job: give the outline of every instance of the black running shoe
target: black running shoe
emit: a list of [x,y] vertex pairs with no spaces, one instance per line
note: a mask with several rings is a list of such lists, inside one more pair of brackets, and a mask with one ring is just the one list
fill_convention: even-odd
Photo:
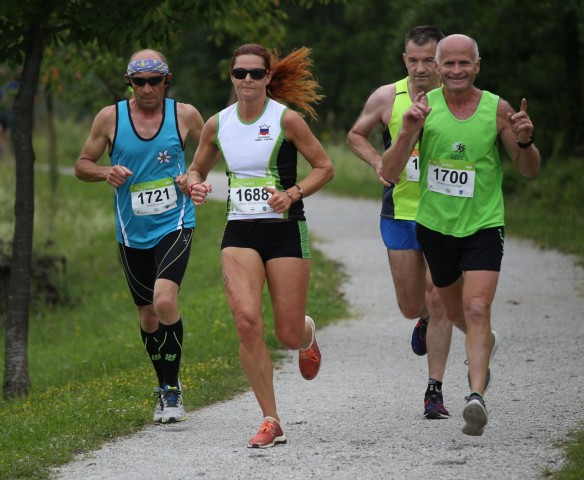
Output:
[[442,393],[435,393],[433,394],[426,394],[424,402],[424,417],[428,419],[447,419],[450,415],[448,411],[444,406]]
[[426,337],[427,329],[429,318],[427,317],[425,318],[420,318],[417,323],[413,331],[411,343],[412,349],[415,354],[422,356],[427,353],[426,341]]

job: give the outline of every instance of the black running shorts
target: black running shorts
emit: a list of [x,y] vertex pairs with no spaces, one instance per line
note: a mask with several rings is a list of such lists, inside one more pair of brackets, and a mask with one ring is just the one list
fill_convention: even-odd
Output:
[[159,278],[171,280],[180,286],[187,266],[191,248],[191,243],[193,232],[193,228],[187,228],[175,231],[163,237],[156,246],[148,249],[139,249],[127,247],[118,243],[121,260],[129,287],[136,305],[141,306],[153,304],[154,283]]
[[310,254],[306,221],[300,220],[274,221],[252,221],[232,220],[227,222],[222,242],[221,249],[229,247],[250,248],[258,252],[264,263],[273,258],[290,257],[309,259]]
[[464,271],[500,271],[504,249],[504,226],[482,229],[467,237],[456,237],[439,233],[418,224],[416,228],[417,238],[426,257],[434,285],[440,288],[449,286],[457,280]]

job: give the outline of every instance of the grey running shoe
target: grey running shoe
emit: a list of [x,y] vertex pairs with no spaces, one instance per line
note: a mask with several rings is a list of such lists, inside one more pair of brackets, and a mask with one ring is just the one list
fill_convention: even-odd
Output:
[[[490,368],[490,364],[493,360],[495,354],[498,348],[500,343],[499,338],[496,332],[492,330],[493,345],[492,350],[490,355],[489,366],[487,373],[486,385],[485,386],[484,393],[486,393],[490,385],[492,378]],[[470,374],[467,372],[467,377],[469,388],[471,388]],[[466,360],[464,364],[468,364],[468,360]]]
[[471,396],[465,397],[466,403],[462,414],[465,423],[462,428],[462,432],[467,435],[474,436],[481,436],[484,432],[484,428],[488,422],[488,415],[483,398],[477,393],[471,393]]
[[182,400],[182,393],[179,387],[165,385],[162,396],[163,402],[162,423],[174,423],[183,421],[187,419],[186,411],[185,411]]
[[162,394],[163,396],[163,390],[161,387],[157,386],[155,389],[154,395],[156,396],[156,406],[155,411],[153,417],[153,421],[156,422],[162,422],[163,412],[163,407],[164,409]]

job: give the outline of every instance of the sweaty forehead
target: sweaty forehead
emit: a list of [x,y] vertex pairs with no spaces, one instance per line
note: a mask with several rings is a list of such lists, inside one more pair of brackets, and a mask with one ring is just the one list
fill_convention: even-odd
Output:
[[406,56],[411,57],[422,57],[420,58],[428,57],[432,57],[435,55],[437,44],[435,41],[430,41],[423,45],[417,45],[411,40],[406,47]]
[[239,55],[235,60],[234,64],[234,68],[245,68],[249,69],[254,68],[266,68],[263,58],[259,56],[251,54],[246,54],[242,55]]
[[440,61],[443,62],[447,60],[451,61],[470,60],[474,59],[473,51],[469,48],[460,48],[454,47],[456,48],[446,48],[441,51],[440,56]]
[[475,48],[475,44],[470,38],[458,35],[446,38],[440,42],[437,54],[442,62],[446,57],[453,58],[463,58],[465,59],[470,58],[474,60],[477,53]]

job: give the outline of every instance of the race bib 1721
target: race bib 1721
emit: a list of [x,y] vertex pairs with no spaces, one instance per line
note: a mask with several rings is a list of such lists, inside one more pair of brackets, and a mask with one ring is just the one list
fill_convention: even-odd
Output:
[[163,179],[134,184],[130,187],[132,206],[135,215],[153,215],[160,214],[177,207],[177,197],[174,179],[170,177]]

